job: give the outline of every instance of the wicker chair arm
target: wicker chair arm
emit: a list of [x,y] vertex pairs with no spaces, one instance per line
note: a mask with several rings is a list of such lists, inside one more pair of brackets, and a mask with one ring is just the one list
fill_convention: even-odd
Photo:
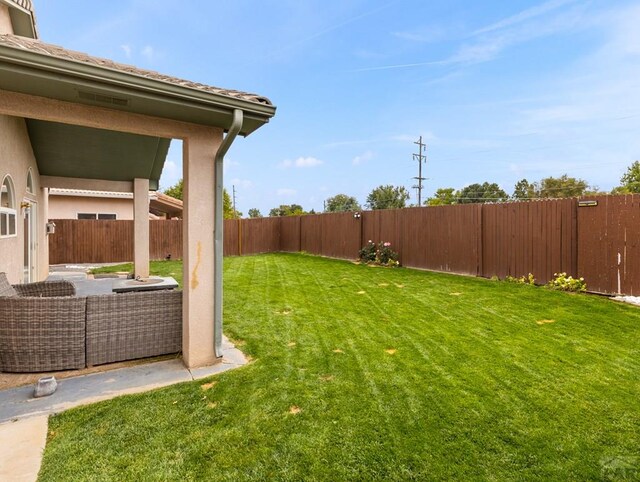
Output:
[[86,298],[66,297],[45,298],[37,297],[6,297],[0,299],[0,371],[13,372],[39,372],[85,368],[85,348],[86,326],[85,318],[86,308]]
[[47,298],[52,297],[61,297],[76,296],[76,291],[75,286],[70,281],[52,281],[48,282],[39,282],[13,285],[13,287],[17,292],[19,297],[43,297]]

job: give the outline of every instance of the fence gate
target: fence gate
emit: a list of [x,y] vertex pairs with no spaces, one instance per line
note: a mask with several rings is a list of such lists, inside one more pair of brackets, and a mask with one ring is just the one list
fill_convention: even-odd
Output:
[[620,196],[603,196],[584,198],[579,201],[578,208],[578,274],[585,278],[588,290],[603,293],[623,293],[640,297],[640,194]]

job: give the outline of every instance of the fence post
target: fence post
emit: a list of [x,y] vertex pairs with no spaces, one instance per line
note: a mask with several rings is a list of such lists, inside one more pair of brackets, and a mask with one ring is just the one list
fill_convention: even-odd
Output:
[[478,206],[477,223],[477,276],[484,277],[484,268],[483,261],[484,255],[483,234],[484,230],[483,211],[483,204],[479,202]]
[[238,255],[242,257],[242,219],[237,219],[238,227]]

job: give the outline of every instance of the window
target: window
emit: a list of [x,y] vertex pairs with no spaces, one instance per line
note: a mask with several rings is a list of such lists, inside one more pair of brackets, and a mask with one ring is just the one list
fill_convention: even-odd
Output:
[[82,220],[116,220],[117,218],[116,214],[100,213],[77,213],[77,219]]
[[15,194],[11,177],[7,175],[3,180],[0,193],[0,237],[7,237],[16,236],[16,217],[17,213],[16,208]]
[[26,192],[30,194],[34,194],[33,180],[32,171],[30,168],[27,175],[27,183]]

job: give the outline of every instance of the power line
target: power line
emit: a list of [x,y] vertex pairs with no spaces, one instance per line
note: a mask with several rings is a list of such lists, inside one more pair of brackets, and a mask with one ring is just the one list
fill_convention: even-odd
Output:
[[[417,154],[413,154],[413,160],[417,160],[419,167],[418,172],[418,176],[413,178],[417,180],[417,184],[412,187],[417,190],[418,206],[422,204],[421,200],[423,185],[423,181],[427,179],[422,176],[422,165],[423,161],[426,165],[426,145],[422,141],[422,136],[420,136],[418,141],[413,143],[418,145],[419,150]],[[422,154],[424,150],[425,154]]]
[[233,199],[232,197],[233,205],[233,215],[234,219],[238,217],[237,215],[236,204],[236,192],[235,185],[232,185]]

